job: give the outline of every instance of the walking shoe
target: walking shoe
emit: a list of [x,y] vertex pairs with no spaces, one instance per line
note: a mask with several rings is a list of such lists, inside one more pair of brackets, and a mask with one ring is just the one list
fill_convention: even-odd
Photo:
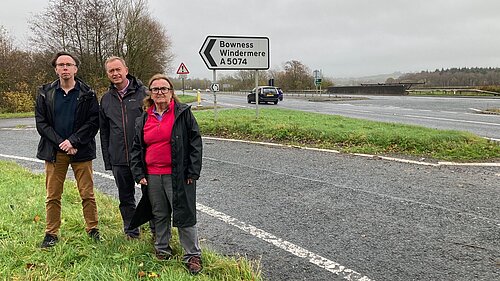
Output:
[[169,260],[172,256],[171,254],[164,252],[156,252],[156,254],[155,254],[157,259],[161,261],[165,260]]
[[47,248],[55,246],[55,245],[58,241],[58,237],[54,235],[48,234],[46,234],[43,241],[42,242],[40,247],[43,248]]
[[101,241],[100,234],[97,228],[95,228],[91,229],[88,233],[89,237],[95,241],[97,241],[95,242]]
[[202,271],[202,261],[200,256],[193,256],[189,258],[187,262],[187,267],[189,271],[192,275],[195,275]]
[[140,237],[137,235],[138,236],[127,234],[125,235],[125,239],[129,241],[134,240],[138,240]]

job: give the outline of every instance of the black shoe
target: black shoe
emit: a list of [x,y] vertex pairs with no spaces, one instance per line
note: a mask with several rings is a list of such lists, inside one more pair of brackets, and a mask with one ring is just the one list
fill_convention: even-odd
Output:
[[54,235],[48,234],[46,234],[43,241],[42,242],[40,247],[43,248],[47,248],[55,246],[55,245],[58,241],[58,237]]
[[91,229],[88,233],[89,237],[95,241],[97,241],[95,242],[101,241],[100,234],[97,228],[95,228]]
[[189,258],[187,262],[187,267],[189,271],[192,275],[195,275],[199,273],[203,269],[201,257],[197,256],[193,256]]
[[138,236],[134,235],[126,234],[125,237],[125,239],[129,241],[133,240],[137,240],[141,237],[137,235]]

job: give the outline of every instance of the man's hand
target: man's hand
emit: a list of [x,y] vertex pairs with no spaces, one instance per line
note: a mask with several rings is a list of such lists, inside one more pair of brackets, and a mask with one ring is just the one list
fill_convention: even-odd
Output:
[[69,154],[70,149],[74,149],[74,148],[70,142],[70,141],[66,139],[67,140],[65,140],[61,143],[59,144],[59,148],[64,151],[68,153]]
[[76,155],[77,151],[77,149],[76,148],[72,148],[68,150],[67,154],[70,155]]
[[146,179],[147,178],[143,178],[138,182],[142,185],[148,185],[148,183]]

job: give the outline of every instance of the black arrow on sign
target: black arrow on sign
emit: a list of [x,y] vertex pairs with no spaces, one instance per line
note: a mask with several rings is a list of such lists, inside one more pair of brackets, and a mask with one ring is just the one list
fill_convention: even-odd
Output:
[[213,67],[217,67],[217,65],[210,53],[211,49],[212,49],[214,44],[215,44],[216,39],[210,39],[210,40],[204,52],[205,55],[207,59],[211,65]]

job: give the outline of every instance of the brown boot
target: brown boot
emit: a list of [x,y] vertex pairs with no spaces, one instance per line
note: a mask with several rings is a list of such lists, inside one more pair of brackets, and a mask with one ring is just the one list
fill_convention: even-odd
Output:
[[189,271],[192,275],[196,275],[197,274],[203,270],[201,257],[197,256],[193,256],[189,258],[187,262],[187,267]]

